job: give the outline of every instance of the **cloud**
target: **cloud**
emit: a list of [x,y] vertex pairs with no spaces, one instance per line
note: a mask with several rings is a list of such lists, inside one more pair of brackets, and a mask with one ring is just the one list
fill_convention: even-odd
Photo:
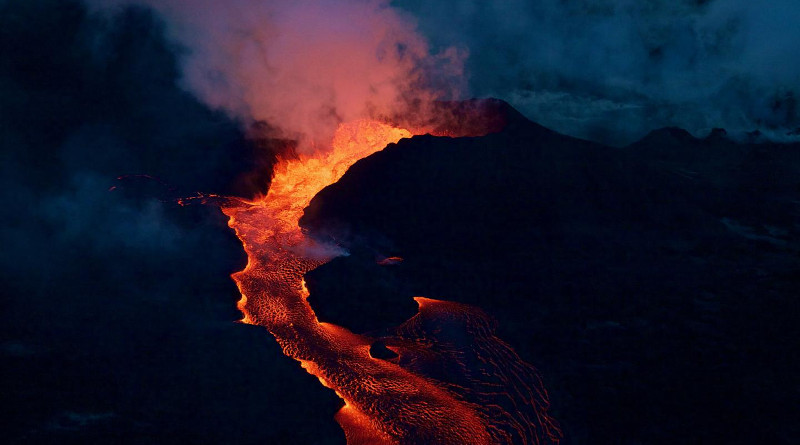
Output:
[[636,1],[632,0],[544,0],[533,2],[517,0],[489,3],[461,0],[434,2],[400,0],[395,3],[420,19],[420,30],[431,40],[433,47],[461,45],[471,53],[466,68],[472,95],[505,98],[534,120],[569,134],[616,143],[628,143],[654,128],[675,125],[699,134],[720,126],[734,131],[760,129],[780,133],[800,126],[797,99],[800,86],[800,64],[796,42],[800,41],[800,5],[792,0],[776,0],[767,4],[735,0]]

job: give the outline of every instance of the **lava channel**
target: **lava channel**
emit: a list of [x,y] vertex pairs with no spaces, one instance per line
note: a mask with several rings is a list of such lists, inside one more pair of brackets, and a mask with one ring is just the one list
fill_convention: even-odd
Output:
[[[243,245],[248,259],[245,269],[232,275],[242,295],[238,306],[244,315],[241,322],[265,327],[275,337],[286,355],[296,360],[326,387],[332,389],[345,403],[336,416],[350,444],[425,444],[557,443],[561,437],[557,425],[547,413],[548,397],[534,368],[520,359],[510,347],[494,336],[494,321],[476,307],[418,297],[419,314],[380,339],[356,334],[344,328],[319,321],[307,301],[308,294],[303,274],[344,253],[340,247],[317,242],[303,232],[297,223],[305,207],[322,188],[337,181],[354,162],[403,138],[412,137],[412,132],[375,121],[363,120],[341,125],[336,132],[330,150],[320,154],[283,160],[277,166],[267,195],[251,201],[227,199],[220,206]],[[390,359],[372,358],[369,348],[378,341],[398,355]]]

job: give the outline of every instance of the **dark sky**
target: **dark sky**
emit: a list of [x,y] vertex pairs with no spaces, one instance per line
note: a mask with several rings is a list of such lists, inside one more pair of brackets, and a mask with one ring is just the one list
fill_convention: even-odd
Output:
[[[173,199],[201,192],[248,194],[257,191],[245,180],[270,157],[246,136],[253,120],[261,120],[310,146],[337,123],[374,109],[384,113],[417,99],[497,96],[508,101],[530,118],[564,133],[615,144],[629,143],[655,128],[674,125],[702,134],[717,126],[743,132],[758,129],[779,140],[800,126],[797,97],[800,92],[800,2],[775,0],[768,5],[740,0],[695,1],[547,0],[532,2],[424,1],[370,2],[144,1],[0,0],[0,198],[3,204],[0,238],[0,350],[4,428],[10,437],[33,442],[60,435],[102,430],[112,442],[119,431],[137,431],[145,436],[171,427],[181,440],[246,442],[252,437],[235,422],[243,420],[264,430],[266,441],[329,430],[333,442],[342,439],[332,418],[337,399],[280,352],[266,333],[235,324],[238,293],[228,275],[244,266],[244,254],[215,207],[176,207]],[[331,43],[345,49],[331,56],[349,68],[343,72],[320,54],[305,58],[304,47]],[[370,88],[362,88],[358,76],[367,76]],[[320,410],[332,414],[309,423]]]

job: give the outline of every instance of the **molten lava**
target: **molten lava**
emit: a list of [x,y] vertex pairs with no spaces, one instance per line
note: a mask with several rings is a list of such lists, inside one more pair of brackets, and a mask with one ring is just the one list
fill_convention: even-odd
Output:
[[[379,339],[399,357],[385,360],[371,357],[369,348],[377,339],[353,333],[341,327],[319,321],[308,303],[304,274],[344,252],[339,247],[320,243],[307,236],[297,224],[304,208],[322,188],[337,181],[355,161],[413,134],[409,131],[373,121],[363,120],[339,126],[329,151],[280,162],[267,195],[251,202],[228,200],[221,207],[243,245],[249,259],[245,269],[232,275],[243,296],[238,305],[244,315],[242,322],[265,327],[274,335],[286,354],[298,361],[325,386],[334,390],[345,403],[335,417],[344,430],[349,443],[389,444],[412,443],[482,444],[497,443],[554,443],[561,435],[547,412],[547,396],[535,371],[493,334],[493,321],[475,307],[418,297],[419,314],[399,327],[392,336]],[[387,265],[403,259],[387,258]]]

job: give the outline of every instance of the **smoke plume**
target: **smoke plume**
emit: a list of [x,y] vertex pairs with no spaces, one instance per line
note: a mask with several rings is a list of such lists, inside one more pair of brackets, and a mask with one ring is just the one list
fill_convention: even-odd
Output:
[[[426,40],[416,33],[414,20],[382,0],[316,1],[239,0],[224,2],[208,0],[145,0],[165,18],[171,38],[185,47],[183,58],[184,86],[213,107],[220,108],[243,120],[260,120],[279,130],[281,136],[299,140],[302,148],[328,143],[337,124],[360,118],[401,114],[419,102],[452,97],[459,91],[463,54],[447,47],[431,56]],[[119,0],[117,6],[132,2]],[[108,1],[97,2],[107,8]]]

